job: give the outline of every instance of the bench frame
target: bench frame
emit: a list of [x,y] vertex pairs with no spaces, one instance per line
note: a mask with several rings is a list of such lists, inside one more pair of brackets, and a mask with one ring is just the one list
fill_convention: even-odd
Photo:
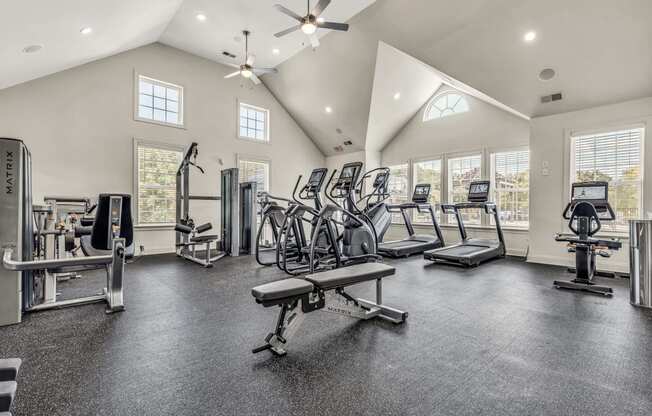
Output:
[[408,313],[382,304],[382,278],[377,278],[376,283],[376,302],[353,297],[344,291],[344,286],[324,290],[320,288],[313,282],[314,288],[312,292],[283,299],[279,299],[268,302],[256,300],[266,307],[277,305],[281,308],[274,331],[266,336],[264,344],[253,349],[253,353],[269,350],[277,356],[283,356],[287,353],[286,348],[289,342],[298,329],[308,313],[318,310],[364,320],[380,318],[396,324],[401,324],[407,319]]

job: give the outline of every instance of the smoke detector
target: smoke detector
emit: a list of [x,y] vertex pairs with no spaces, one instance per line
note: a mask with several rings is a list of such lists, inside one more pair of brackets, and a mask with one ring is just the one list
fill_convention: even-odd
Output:
[[539,76],[538,76],[541,81],[548,81],[552,79],[556,76],[556,71],[552,68],[544,68],[544,69],[540,71]]
[[548,103],[556,101],[562,100],[563,97],[561,92],[557,93],[555,93],[550,95],[542,96],[541,99],[541,103]]

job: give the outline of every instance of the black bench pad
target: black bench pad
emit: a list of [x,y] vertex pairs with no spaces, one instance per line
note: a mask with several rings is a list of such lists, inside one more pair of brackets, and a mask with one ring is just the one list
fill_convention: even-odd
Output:
[[195,236],[190,239],[191,242],[200,243],[211,241],[211,242],[219,239],[219,235],[203,235],[199,236]]
[[22,362],[19,358],[12,358],[10,359],[0,359],[0,382],[5,381],[15,381]]
[[327,290],[351,285],[367,281],[379,279],[395,274],[395,268],[391,266],[381,263],[374,263],[372,262],[353,265],[310,275],[304,277],[307,281],[311,282],[320,289]]
[[300,296],[312,292],[314,288],[313,284],[303,279],[289,278],[287,279],[273,282],[258,286],[252,289],[252,294],[258,301],[268,303],[277,300]]

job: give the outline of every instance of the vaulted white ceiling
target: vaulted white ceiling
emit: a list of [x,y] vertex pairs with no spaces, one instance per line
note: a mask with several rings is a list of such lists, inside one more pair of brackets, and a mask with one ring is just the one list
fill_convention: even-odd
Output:
[[[386,112],[384,98],[397,81],[409,81],[413,74],[387,71],[378,50],[380,42],[386,43],[482,95],[513,112],[536,117],[652,95],[652,1],[648,0],[409,0],[333,0],[324,16],[329,20],[348,21],[351,27],[348,33],[321,31],[321,46],[315,50],[306,46],[306,39],[300,31],[279,40],[271,35],[292,25],[292,20],[271,8],[277,2],[297,11],[305,9],[304,0],[24,0],[3,2],[0,14],[0,89],[156,41],[159,41],[216,61],[226,62],[220,54],[223,49],[241,56],[243,44],[234,39],[245,28],[252,31],[251,47],[259,66],[277,66],[281,73],[263,76],[263,81],[322,150],[329,155],[333,147],[349,137],[354,143],[350,151],[381,145],[412,106],[407,100],[401,111]],[[549,104],[540,104],[540,96],[562,91],[564,100]],[[539,81],[538,73],[549,66],[558,73],[552,81]],[[41,52],[25,55],[21,49],[32,44],[43,45]],[[523,34],[531,29],[538,33],[533,43],[524,43]],[[91,36],[82,36],[79,31],[86,25],[95,29]],[[207,15],[205,23],[196,20],[197,12]],[[278,55],[271,54],[274,48],[280,49]],[[333,111],[326,114],[325,107],[330,106]]]
[[[98,59],[157,41],[178,9],[183,0],[9,0],[0,2],[0,89],[86,63]],[[29,45],[41,45],[42,49],[38,53],[26,54],[21,51]],[[93,27],[93,33],[87,36],[81,35],[80,30],[85,27]]]
[[[272,5],[279,3],[301,15],[306,9],[307,0],[20,0],[10,1],[0,2],[0,89],[157,41],[220,62],[241,62],[244,49],[241,32],[245,29],[251,31],[250,51],[257,56],[256,66],[274,67],[309,45],[308,37],[299,31],[279,39],[272,35],[297,23],[274,9]],[[376,0],[334,0],[321,16],[330,21],[346,21]],[[42,50],[32,54],[22,53],[23,49],[31,45],[42,45]],[[87,36],[81,35],[80,29],[91,26],[93,33]],[[237,55],[236,59],[226,58],[221,53],[225,50]],[[207,17],[202,23],[195,18],[200,12]],[[316,36],[323,37],[329,31],[319,29]],[[273,48],[279,50],[278,56],[272,53]]]

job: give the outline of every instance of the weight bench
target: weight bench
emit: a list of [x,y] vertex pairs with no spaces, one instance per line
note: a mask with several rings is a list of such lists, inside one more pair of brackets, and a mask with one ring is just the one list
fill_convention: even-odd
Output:
[[[409,313],[382,305],[382,279],[395,274],[395,268],[381,263],[363,263],[318,273],[307,275],[302,278],[291,278],[258,286],[252,289],[252,294],[258,303],[265,307],[280,306],[280,311],[274,332],[268,334],[263,345],[252,350],[253,353],[269,350],[276,355],[282,356],[287,353],[285,348],[303,320],[305,314],[319,310],[365,320],[378,317],[397,324],[404,323]],[[376,280],[376,302],[353,297],[344,291],[345,287]]]

